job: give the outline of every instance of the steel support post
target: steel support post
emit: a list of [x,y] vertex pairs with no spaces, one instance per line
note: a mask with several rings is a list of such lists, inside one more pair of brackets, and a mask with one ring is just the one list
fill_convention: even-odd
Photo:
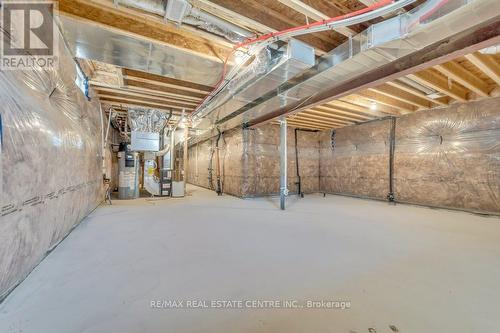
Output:
[[286,195],[288,195],[287,182],[287,123],[286,116],[282,116],[280,119],[280,179],[280,206],[281,210],[285,210]]

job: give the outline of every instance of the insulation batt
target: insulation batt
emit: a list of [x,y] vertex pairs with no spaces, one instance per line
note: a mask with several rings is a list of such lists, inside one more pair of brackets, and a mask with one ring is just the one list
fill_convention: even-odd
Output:
[[[448,107],[424,110],[396,118],[394,166],[394,192],[396,201],[424,205],[483,212],[500,213],[500,98],[492,98],[474,102],[454,104]],[[389,174],[390,118],[361,124],[349,126],[332,131],[298,133],[299,162],[303,193],[326,192],[385,200],[389,192]],[[225,133],[220,149],[224,192],[241,197],[272,195],[279,194],[279,125],[265,125],[251,130],[236,129]],[[212,168],[212,185],[216,180],[214,147],[215,138],[190,147],[188,179],[190,183],[209,188],[213,187],[209,182],[209,168]],[[293,127],[288,130],[288,187],[291,193],[297,192]]]
[[[279,126],[273,125],[265,125],[254,129],[236,129],[226,132],[220,142],[220,155],[224,192],[240,197],[249,197],[279,194]],[[216,177],[216,164],[214,152],[216,137],[194,145],[189,148],[189,159],[188,182],[207,188],[214,188]],[[301,173],[302,191],[306,193],[319,192],[319,140],[318,133],[298,131],[299,162]],[[297,189],[296,164],[294,142],[294,128],[288,127],[288,187],[291,193],[296,193]],[[210,183],[210,172],[212,181]]]
[[1,171],[0,224],[0,300],[28,274],[44,257],[48,251],[56,245],[86,216],[103,200],[103,187],[100,111],[97,99],[89,101],[75,85],[76,67],[72,57],[65,52],[63,40],[59,40],[60,51],[58,67],[52,70],[36,69],[27,71],[15,70],[0,71],[0,109],[3,126],[3,139],[0,156]]

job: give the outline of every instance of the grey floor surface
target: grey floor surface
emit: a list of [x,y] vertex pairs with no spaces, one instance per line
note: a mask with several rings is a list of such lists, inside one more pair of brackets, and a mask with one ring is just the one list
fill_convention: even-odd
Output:
[[[500,332],[500,219],[483,217],[466,213],[432,209],[335,196],[308,195],[303,199],[290,198],[287,212],[277,210],[278,200],[269,198],[242,200],[229,196],[217,197],[214,193],[195,187],[189,187],[191,196],[182,199],[122,201],[110,206],[101,206],[79,225],[0,306],[0,332],[46,333],[100,332],[172,332],[176,333],[215,332],[300,332],[379,333]],[[327,308],[309,308],[307,301],[329,301],[345,301],[349,309]],[[256,301],[274,301],[275,308],[260,308]],[[164,308],[151,307],[157,300]],[[287,307],[277,301],[290,301]]]

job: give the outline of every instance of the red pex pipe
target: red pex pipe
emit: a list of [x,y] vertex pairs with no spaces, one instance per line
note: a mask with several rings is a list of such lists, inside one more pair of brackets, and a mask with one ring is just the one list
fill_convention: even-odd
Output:
[[271,38],[275,38],[291,32],[293,32],[310,29],[310,28],[329,24],[330,23],[346,19],[367,13],[392,3],[396,0],[381,0],[374,4],[365,8],[346,14],[320,21],[305,25],[294,27],[280,31],[267,34],[254,38],[249,39],[234,46],[230,53],[226,57],[223,63],[223,69],[221,77],[214,87],[214,88],[197,106],[193,113],[195,113],[205,102],[221,85],[224,81],[227,73],[227,66],[229,59],[239,48],[267,40]]

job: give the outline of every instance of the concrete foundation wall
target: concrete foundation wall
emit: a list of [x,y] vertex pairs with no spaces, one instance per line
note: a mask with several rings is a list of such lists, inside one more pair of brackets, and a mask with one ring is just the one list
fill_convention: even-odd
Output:
[[[454,105],[449,107],[422,111],[400,117],[396,120],[394,167],[394,192],[396,201],[426,205],[489,212],[500,213],[500,97],[480,101]],[[382,120],[364,124],[342,128],[335,131],[333,149],[332,145],[332,130],[321,133],[321,191],[383,199],[389,194],[389,162],[390,120]]]

